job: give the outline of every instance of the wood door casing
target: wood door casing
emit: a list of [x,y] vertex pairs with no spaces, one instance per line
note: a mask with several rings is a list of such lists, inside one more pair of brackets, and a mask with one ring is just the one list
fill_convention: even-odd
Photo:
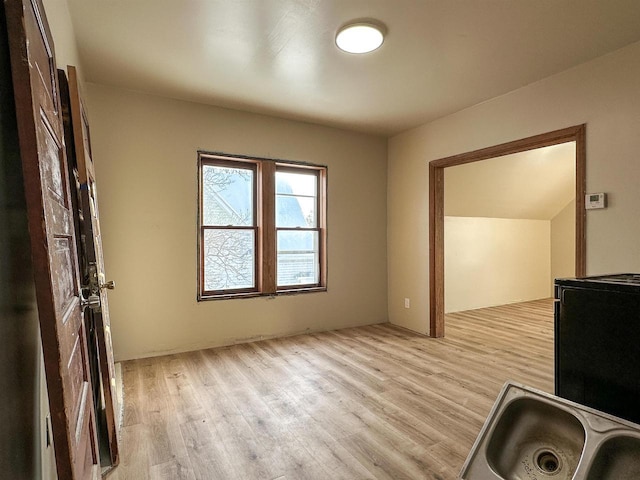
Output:
[[92,478],[96,475],[97,451],[95,415],[91,398],[91,382],[88,367],[86,334],[83,320],[72,206],[67,173],[62,122],[53,44],[41,0],[5,0],[20,148],[24,177],[31,250],[51,415],[57,471],[60,479],[82,480]]
[[473,151],[435,160],[429,162],[429,293],[430,300],[428,336],[433,337],[443,337],[445,333],[444,306],[444,168],[466,164],[553,145],[570,142],[576,142],[575,173],[575,196],[576,200],[575,221],[575,275],[580,278],[586,274],[586,217],[585,204],[586,182],[586,123]]
[[84,246],[86,258],[89,269],[89,284],[92,293],[100,296],[100,308],[92,311],[95,323],[105,408],[105,413],[111,460],[113,466],[117,465],[119,458],[117,434],[115,379],[115,368],[112,345],[108,300],[105,286],[106,280],[99,215],[95,171],[92,155],[88,118],[81,95],[77,72],[75,66],[68,66],[68,84],[75,157],[80,185],[80,204],[83,215],[82,225],[86,241]]

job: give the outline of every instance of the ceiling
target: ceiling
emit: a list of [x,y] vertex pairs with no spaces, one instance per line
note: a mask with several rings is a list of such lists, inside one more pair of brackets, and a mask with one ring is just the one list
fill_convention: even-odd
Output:
[[550,220],[554,217],[575,198],[575,142],[561,144],[527,151],[445,169],[445,215],[450,216],[524,219]]
[[[85,80],[158,95],[384,135],[392,135],[518,88],[640,40],[640,1],[636,0],[68,0]],[[349,20],[372,17],[384,23],[389,33],[382,47],[369,55],[344,54],[334,46],[336,30]]]

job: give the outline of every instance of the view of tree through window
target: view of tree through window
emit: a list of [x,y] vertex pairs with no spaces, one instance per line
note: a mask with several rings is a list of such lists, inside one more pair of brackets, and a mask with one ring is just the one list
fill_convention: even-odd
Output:
[[257,294],[273,294],[280,291],[321,290],[327,286],[324,273],[326,259],[324,214],[326,207],[325,191],[326,167],[288,163],[257,159],[241,159],[224,156],[200,154],[200,216],[199,220],[200,282],[199,298]]
[[255,174],[253,170],[210,165],[204,165],[202,171],[203,226],[207,227],[204,232],[204,282],[206,290],[247,289],[255,287],[255,270],[254,191]]

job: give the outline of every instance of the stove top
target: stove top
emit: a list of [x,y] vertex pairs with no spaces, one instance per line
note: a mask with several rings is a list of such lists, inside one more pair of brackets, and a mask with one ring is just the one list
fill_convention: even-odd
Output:
[[597,281],[611,283],[621,284],[636,285],[640,285],[640,274],[627,273],[623,274],[618,274],[599,276],[587,277],[583,280]]
[[640,273],[621,273],[619,274],[611,274],[568,279],[556,279],[555,283],[558,285],[573,285],[577,286],[586,284],[597,285],[603,288],[622,288],[626,291],[632,291],[637,292],[640,287]]

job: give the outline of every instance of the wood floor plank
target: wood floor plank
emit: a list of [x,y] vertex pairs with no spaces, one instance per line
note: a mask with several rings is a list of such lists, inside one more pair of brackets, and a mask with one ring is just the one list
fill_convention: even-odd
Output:
[[164,463],[152,466],[150,470],[150,474],[151,478],[159,480],[195,480],[196,477],[191,466],[191,461],[187,458],[176,458]]
[[188,457],[194,478],[200,480],[204,480],[214,478],[223,478],[236,479],[238,478],[227,459],[225,450],[226,444],[220,444],[217,446],[213,443],[218,439],[212,431],[212,427],[207,422],[207,420],[198,420],[185,422],[180,425],[181,434],[189,453]]
[[108,480],[200,480],[290,480],[455,479],[503,383],[511,379],[552,393],[553,386],[553,302],[548,299],[446,315],[446,337],[434,340],[388,323],[265,341],[127,362],[123,366],[124,392],[124,426],[121,431],[122,461]]

